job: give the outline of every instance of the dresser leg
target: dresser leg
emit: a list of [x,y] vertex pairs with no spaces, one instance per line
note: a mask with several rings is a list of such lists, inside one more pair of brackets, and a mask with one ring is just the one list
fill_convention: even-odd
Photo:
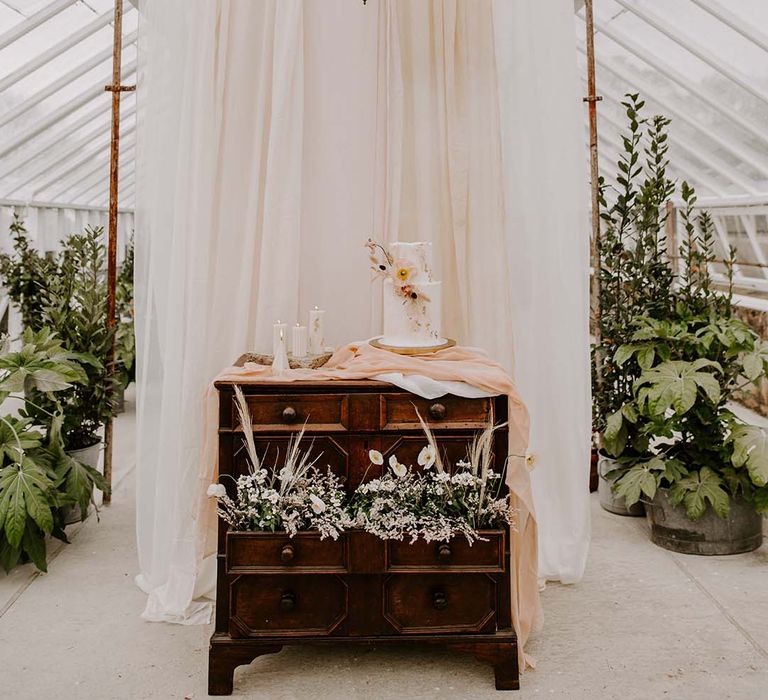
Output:
[[487,642],[467,643],[454,645],[454,649],[474,655],[477,660],[491,665],[494,669],[496,690],[516,690],[520,688],[517,646],[515,641],[500,641],[496,642]]
[[260,656],[279,652],[283,646],[270,645],[240,644],[212,643],[209,650],[208,694],[212,696],[225,695],[231,695],[233,691],[233,679],[235,669],[239,666],[248,664]]

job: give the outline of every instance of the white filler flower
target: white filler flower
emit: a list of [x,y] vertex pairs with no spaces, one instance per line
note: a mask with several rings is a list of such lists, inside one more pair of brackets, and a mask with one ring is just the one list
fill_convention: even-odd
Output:
[[426,469],[430,468],[435,464],[436,458],[435,448],[431,445],[426,445],[420,452],[417,459],[418,464]]
[[382,465],[384,462],[384,458],[381,452],[377,450],[369,450],[369,458],[372,464],[377,465]]
[[222,497],[226,496],[226,489],[224,485],[216,483],[209,484],[207,491],[207,496],[210,497],[222,498]]

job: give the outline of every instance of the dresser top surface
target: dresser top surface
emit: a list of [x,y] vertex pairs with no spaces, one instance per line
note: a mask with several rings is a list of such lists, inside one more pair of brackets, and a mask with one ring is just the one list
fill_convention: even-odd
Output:
[[249,390],[258,389],[268,392],[312,389],[320,392],[327,391],[375,391],[390,390],[405,391],[392,384],[385,382],[365,379],[359,380],[334,379],[282,381],[271,379],[251,379],[246,376],[236,378],[216,380],[214,384],[217,389],[228,389],[237,385]]

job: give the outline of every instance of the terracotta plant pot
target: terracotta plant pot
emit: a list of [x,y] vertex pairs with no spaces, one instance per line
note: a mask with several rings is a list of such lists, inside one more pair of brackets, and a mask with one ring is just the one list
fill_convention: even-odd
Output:
[[742,497],[731,498],[728,518],[719,518],[709,504],[702,518],[695,521],[689,519],[683,506],[671,503],[668,489],[658,489],[652,503],[646,504],[646,515],[651,528],[651,538],[654,543],[664,548],[680,553],[704,555],[729,555],[751,551],[761,546],[763,539],[763,517],[754,510],[754,505]]

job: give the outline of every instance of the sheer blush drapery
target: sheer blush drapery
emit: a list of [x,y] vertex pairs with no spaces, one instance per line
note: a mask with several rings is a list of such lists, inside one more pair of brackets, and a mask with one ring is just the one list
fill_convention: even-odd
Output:
[[[142,587],[149,593],[145,618],[190,623],[208,620],[214,563],[199,547],[194,521],[202,425],[202,398],[210,378],[246,349],[269,348],[273,320],[301,321],[312,304],[327,308],[328,338],[334,345],[377,333],[381,308],[370,285],[363,242],[368,237],[433,240],[444,285],[445,329],[464,343],[483,347],[511,369],[515,346],[515,373],[531,410],[533,450],[540,453],[534,473],[536,509],[550,520],[540,534],[542,571],[549,577],[576,580],[583,568],[588,536],[586,489],[588,426],[587,308],[580,303],[586,275],[580,116],[569,0],[552,3],[558,45],[537,74],[541,53],[514,23],[535,20],[534,31],[542,29],[543,11],[532,19],[523,2],[369,0],[368,6],[345,0],[214,0],[149,2],[142,5],[139,166],[137,197],[138,481],[137,526]],[[541,104],[518,96],[537,93],[560,95]],[[560,250],[554,271],[538,253]],[[530,144],[517,133],[531,128]],[[550,128],[559,152],[550,152]],[[557,338],[561,325],[571,335]]]

